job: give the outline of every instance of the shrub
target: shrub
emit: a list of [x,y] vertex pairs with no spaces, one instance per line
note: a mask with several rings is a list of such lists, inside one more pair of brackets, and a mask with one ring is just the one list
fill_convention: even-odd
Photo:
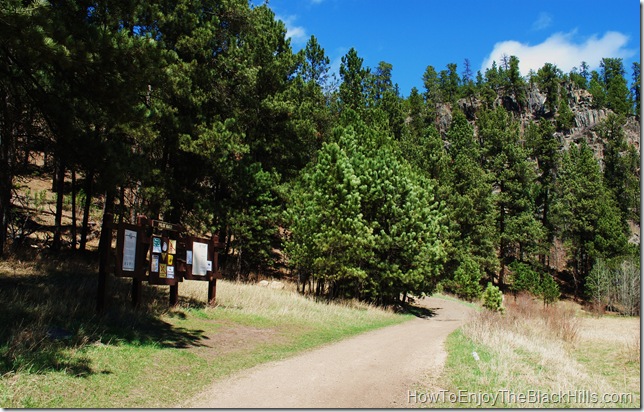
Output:
[[465,257],[461,262],[456,270],[452,281],[448,283],[448,289],[461,298],[470,301],[477,299],[481,296],[482,288],[480,284],[481,274],[480,266],[470,257]]
[[546,274],[543,277],[540,288],[540,294],[545,304],[550,304],[555,302],[559,299],[560,293],[559,286],[555,281],[553,277]]
[[503,301],[503,297],[502,293],[499,288],[495,286],[490,282],[488,282],[487,286],[482,296],[483,304],[484,307],[492,311],[499,312],[505,311],[502,305]]
[[593,307],[600,312],[608,306],[619,311],[623,314],[633,316],[638,315],[640,311],[640,269],[637,260],[633,258],[621,258],[613,260],[598,259],[586,280],[585,285],[586,296],[590,301]]
[[509,266],[513,274],[513,282],[510,289],[515,293],[524,291],[529,292],[534,295],[539,295],[540,287],[540,283],[539,274],[535,271],[527,264],[518,261],[514,261]]

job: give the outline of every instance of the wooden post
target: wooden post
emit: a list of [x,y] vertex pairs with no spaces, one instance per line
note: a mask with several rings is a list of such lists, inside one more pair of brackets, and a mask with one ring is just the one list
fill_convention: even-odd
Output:
[[97,294],[97,304],[96,309],[98,313],[102,313],[104,309],[105,305],[106,284],[108,267],[111,248],[112,239],[113,217],[112,213],[104,213],[103,224],[101,234],[101,240],[100,244],[102,247],[100,250],[98,281]]
[[220,247],[218,234],[213,234],[211,240],[213,253],[211,258],[213,263],[212,264],[213,278],[208,283],[208,306],[214,306],[216,302],[216,284],[217,280],[216,276],[219,274],[218,253],[218,247]]
[[216,297],[216,283],[217,281],[218,280],[214,279],[208,282],[208,304],[209,306],[213,306],[215,305]]
[[177,305],[178,301],[178,282],[174,285],[170,285],[170,300],[169,298],[170,307],[173,307]]
[[142,282],[140,279],[134,278],[132,280],[132,291],[131,289],[132,297],[132,306],[138,309],[140,300],[142,286]]

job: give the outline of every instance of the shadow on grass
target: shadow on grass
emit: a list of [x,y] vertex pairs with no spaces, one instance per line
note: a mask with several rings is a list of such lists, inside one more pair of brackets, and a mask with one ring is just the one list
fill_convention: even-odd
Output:
[[[58,255],[56,259],[45,254],[40,259],[26,263],[17,259],[0,271],[0,375],[10,372],[26,371],[30,373],[63,372],[72,376],[83,377],[110,371],[95,370],[88,357],[84,357],[81,349],[90,345],[116,345],[125,344],[160,347],[183,348],[203,346],[204,330],[178,327],[161,319],[161,315],[169,313],[168,304],[168,288],[143,285],[141,302],[138,309],[131,308],[131,280],[108,277],[106,302],[107,310],[100,316],[95,312],[97,289],[96,255],[88,254],[83,257]],[[29,265],[28,274],[15,274],[10,265]],[[187,304],[193,307],[202,307],[206,304],[180,297],[180,304]],[[175,310],[172,317],[186,317],[182,312]]]

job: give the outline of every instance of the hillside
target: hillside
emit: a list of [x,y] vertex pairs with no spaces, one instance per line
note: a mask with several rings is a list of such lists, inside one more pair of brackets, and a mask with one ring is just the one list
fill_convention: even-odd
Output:
[[[299,53],[292,49],[286,26],[267,4],[256,6],[243,2],[134,2],[125,8],[42,2],[32,8],[18,4],[0,11],[2,33],[0,89],[4,97],[0,159],[0,254],[6,257],[27,248],[49,249],[54,253],[92,249],[106,223],[133,222],[141,215],[182,225],[203,236],[217,235],[224,246],[220,260],[226,278],[247,279],[264,276],[293,276],[302,291],[329,298],[355,298],[384,305],[395,304],[445,288],[467,299],[476,299],[490,282],[506,290],[527,289],[549,301],[565,294],[588,300],[592,275],[610,283],[622,264],[639,260],[640,172],[639,136],[640,64],[625,69],[622,59],[609,56],[565,73],[551,62],[530,73],[521,73],[517,56],[506,56],[482,72],[473,73],[467,61],[462,73],[454,62],[442,70],[429,65],[422,75],[424,90],[412,89],[406,97],[392,81],[393,66],[385,61],[367,68],[355,47],[346,52],[336,77],[322,45],[313,35]],[[614,306],[619,297],[601,295],[598,306]],[[110,244],[95,245],[105,253]],[[595,267],[608,268],[600,277]]]

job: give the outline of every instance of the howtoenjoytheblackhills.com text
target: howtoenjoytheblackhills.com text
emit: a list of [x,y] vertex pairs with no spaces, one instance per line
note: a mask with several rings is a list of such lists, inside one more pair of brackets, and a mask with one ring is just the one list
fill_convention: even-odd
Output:
[[585,390],[577,390],[553,392],[538,390],[531,390],[524,392],[517,392],[503,389],[493,393],[479,392],[472,392],[461,390],[456,392],[441,390],[433,392],[414,391],[408,391],[408,402],[412,404],[466,404],[478,406],[497,406],[515,404],[521,405],[540,404],[562,405],[571,404],[633,404],[635,400],[633,393],[605,393],[601,394]]

